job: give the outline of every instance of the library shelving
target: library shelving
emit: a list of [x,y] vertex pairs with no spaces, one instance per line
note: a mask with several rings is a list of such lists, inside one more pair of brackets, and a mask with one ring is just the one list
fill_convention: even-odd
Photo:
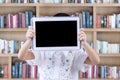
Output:
[[[90,13],[93,17],[93,24],[92,28],[85,28],[85,31],[87,35],[87,41],[89,42],[93,42],[94,46],[94,48],[98,53],[98,47],[97,40],[104,41],[106,41],[110,43],[119,44],[120,46],[120,29],[118,28],[110,28],[112,27],[107,28],[107,26],[102,27],[98,28],[96,26],[97,21],[96,18],[98,15],[102,16],[106,16],[116,14],[120,14],[120,4],[112,3],[109,4],[107,3],[100,4],[96,3],[86,3],[82,4],[78,3],[65,3],[61,4],[43,3],[28,3],[24,4],[20,3],[9,3],[5,4],[0,4],[0,16],[4,16],[9,14],[9,13],[14,15],[20,13],[25,13],[25,11],[29,11],[33,12],[33,13],[36,17],[45,16],[52,16],[56,14],[57,13],[67,13],[71,15],[77,13],[81,13],[82,11],[86,11],[90,12]],[[25,41],[25,34],[27,30],[27,29],[25,25],[24,28],[4,28],[0,28],[0,39],[8,40],[12,40]],[[12,78],[12,66],[13,58],[17,57],[17,53],[2,53],[1,51],[0,56],[0,64],[1,66],[6,65],[8,66],[8,74],[7,78],[0,78],[0,80],[39,80],[37,79]],[[111,53],[99,53],[100,59],[100,64],[98,65],[118,66],[120,66],[120,52]],[[99,79],[101,78],[95,79],[91,78],[91,80],[117,80],[115,79]],[[88,79],[82,78],[84,79],[78,79],[81,80],[90,80]],[[101,20],[100,25],[101,26],[103,22]],[[115,25],[113,24],[115,23],[111,24],[109,25]]]

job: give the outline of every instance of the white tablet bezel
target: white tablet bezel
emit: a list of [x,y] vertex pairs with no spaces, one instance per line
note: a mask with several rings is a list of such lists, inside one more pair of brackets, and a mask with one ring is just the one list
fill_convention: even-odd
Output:
[[[32,18],[31,21],[31,25],[32,25],[34,30],[36,31],[35,24],[36,21],[67,21],[76,20],[77,22],[77,36],[79,32],[80,26],[80,22],[79,24],[80,20],[79,22],[79,17],[40,17],[38,18],[37,16],[36,18]],[[33,45],[32,46],[34,50],[46,50],[44,51],[48,50],[46,51],[51,50],[55,50],[53,51],[58,50],[75,50],[80,49],[80,41],[78,40],[78,36],[77,37],[77,46],[73,46],[63,47],[36,47],[36,39],[34,36],[33,41]],[[35,35],[36,35],[36,34],[35,33]]]

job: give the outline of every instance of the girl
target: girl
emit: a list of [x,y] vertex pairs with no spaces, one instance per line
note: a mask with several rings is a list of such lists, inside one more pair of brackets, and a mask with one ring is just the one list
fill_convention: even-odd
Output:
[[86,41],[86,35],[84,31],[85,30],[81,28],[78,37],[79,35],[79,40],[81,40],[81,44],[85,50],[84,52],[82,49],[74,51],[41,51],[37,50],[39,51],[31,50],[29,49],[31,45],[32,41],[33,36],[34,38],[34,33],[35,33],[33,29],[34,28],[29,28],[26,34],[26,41],[19,51],[18,56],[18,58],[22,60],[26,60],[28,64],[35,65],[39,66],[38,67],[38,71],[40,75],[39,78],[39,80],[78,80],[78,72],[79,70],[86,71],[88,68],[90,66],[86,64],[90,64],[92,65],[96,64],[99,64],[100,60],[98,54],[94,51],[96,50],[92,49]]

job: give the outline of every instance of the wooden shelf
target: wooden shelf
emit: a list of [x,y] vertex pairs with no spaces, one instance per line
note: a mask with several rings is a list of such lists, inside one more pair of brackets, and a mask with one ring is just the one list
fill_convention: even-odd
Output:
[[27,3],[23,4],[21,3],[17,4],[19,3],[9,3],[5,4],[0,4],[0,6],[7,6],[5,7],[9,6],[7,7],[15,6],[13,7],[20,6],[20,7],[23,6],[32,6],[30,7],[34,6],[37,6],[37,4]]
[[[99,56],[104,58],[108,57],[112,57],[116,58],[119,57],[120,59],[120,53],[116,53],[108,54],[102,53],[104,54],[99,54]],[[19,55],[16,53],[0,53],[0,57],[9,56],[13,57],[11,56],[16,57]]]
[[100,65],[104,65],[113,66],[120,66],[120,54],[116,54],[115,53],[111,54],[100,54]]
[[120,32],[120,29],[114,28],[116,29],[112,29],[108,28],[110,29],[104,28],[100,28],[98,29],[94,29],[94,31],[101,32]]
[[[120,32],[120,29],[113,29],[101,28],[96,29],[98,28],[94,29],[95,28],[85,28],[85,31],[88,32],[97,32],[95,31],[100,32]],[[14,31],[12,32],[23,31],[27,31],[28,28],[4,28],[0,29],[0,32],[3,32],[1,31],[5,32]]]
[[103,58],[111,57],[115,58],[119,57],[120,59],[120,53],[116,53],[108,54],[102,53],[104,54],[99,54],[100,57],[105,57]]
[[18,3],[6,3],[8,4],[0,4],[0,6],[43,6],[45,7],[50,6],[62,6],[60,7],[65,6],[63,7],[70,6],[74,6],[72,7],[77,6],[75,7],[79,6],[83,6],[87,7],[87,6],[100,7],[107,7],[105,6],[113,7],[117,7],[118,6],[119,8],[120,4],[112,3],[100,3],[102,4],[96,3],[92,3],[94,4],[88,3],[82,3],[84,4],[76,3],[68,3],[60,4],[46,3],[37,3],[31,4],[33,3],[28,3],[22,4],[24,3],[19,3],[20,4],[18,5]]
[[120,32],[120,29],[118,28],[113,29],[109,28],[88,28],[86,29],[85,27],[85,31],[88,32]]
[[18,54],[16,53],[0,53],[0,57],[17,57]]
[[0,32],[19,32],[17,31],[22,32],[20,31],[24,32],[22,31],[27,31],[27,28],[2,28],[1,30],[0,28]]

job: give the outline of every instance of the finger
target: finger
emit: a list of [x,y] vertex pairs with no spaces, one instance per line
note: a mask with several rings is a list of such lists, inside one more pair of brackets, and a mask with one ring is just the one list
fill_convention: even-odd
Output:
[[86,39],[84,37],[80,37],[79,39],[80,41],[84,41]]
[[79,34],[79,39],[81,37],[85,37],[85,34],[81,34],[80,36]]
[[29,34],[33,36],[35,34],[33,32],[29,32]]
[[86,36],[83,35],[79,36],[79,38],[86,38],[84,37]]
[[84,37],[79,37],[78,40],[82,41],[83,39],[84,41]]
[[80,33],[79,36],[84,36],[85,38],[86,34],[84,33]]
[[85,31],[85,29],[84,28],[80,28],[80,31]]
[[80,30],[79,35],[84,34],[86,33],[82,31],[81,32]]
[[33,28],[29,28],[28,31],[34,31],[34,29]]
[[30,38],[33,38],[33,35],[30,35]]
[[84,30],[80,30],[79,32],[86,32]]
[[30,30],[27,32],[30,32],[34,34],[34,30]]
[[29,31],[33,31],[34,32],[33,28],[30,28]]
[[31,30],[28,32],[33,33],[35,32]]
[[86,38],[86,34],[84,33],[82,33],[78,36],[81,38],[82,37]]
[[33,38],[33,35],[31,34],[27,37],[32,38]]

